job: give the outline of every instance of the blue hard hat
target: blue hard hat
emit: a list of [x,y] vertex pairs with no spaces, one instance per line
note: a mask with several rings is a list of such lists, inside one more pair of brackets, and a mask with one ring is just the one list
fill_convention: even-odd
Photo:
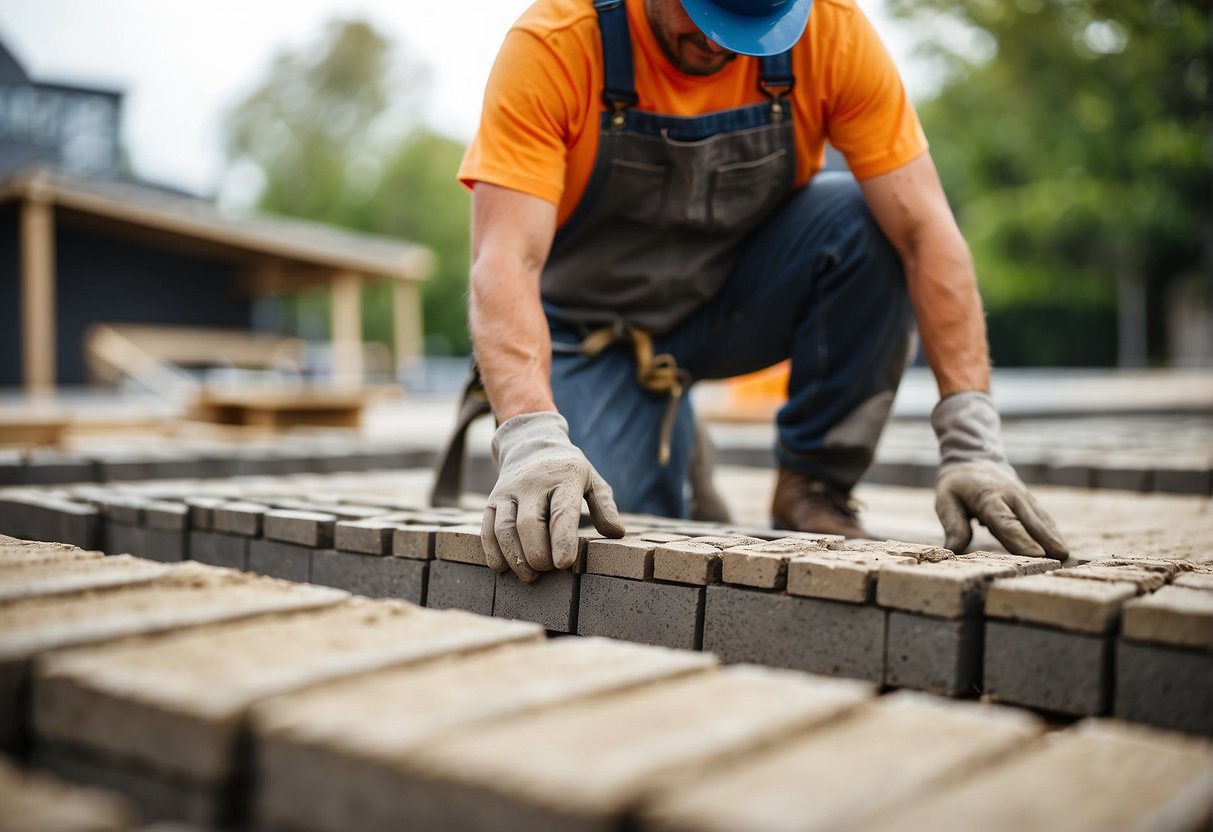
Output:
[[757,57],[779,54],[793,46],[803,33],[807,24],[812,0],[681,0],[683,7],[692,20],[705,35],[722,47],[734,52]]

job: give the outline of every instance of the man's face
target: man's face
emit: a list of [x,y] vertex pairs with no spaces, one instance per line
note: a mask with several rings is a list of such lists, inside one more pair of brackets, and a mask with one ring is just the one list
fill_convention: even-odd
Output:
[[737,54],[720,47],[704,35],[692,21],[683,8],[680,0],[644,0],[647,14],[661,49],[676,68],[687,74],[705,76],[718,72],[729,62],[736,58]]

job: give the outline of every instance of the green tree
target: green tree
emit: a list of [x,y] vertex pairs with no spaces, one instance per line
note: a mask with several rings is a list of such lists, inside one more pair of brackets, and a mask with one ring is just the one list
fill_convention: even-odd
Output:
[[[442,351],[466,353],[470,348],[466,324],[466,289],[469,254],[469,199],[454,179],[464,146],[424,127],[417,118],[418,92],[424,85],[425,68],[405,59],[386,37],[360,20],[329,23],[317,44],[279,55],[258,87],[233,109],[226,123],[228,164],[256,167],[262,186],[256,208],[264,212],[309,219],[427,245],[437,256],[437,271],[422,288],[427,344]],[[391,287],[373,286],[364,291],[363,304],[366,336],[371,340],[391,343]],[[307,321],[326,320],[327,298],[314,292],[286,299],[287,322],[294,331],[307,330]]]
[[1065,363],[1097,332],[1082,332],[1082,313],[1103,310],[1106,324],[1118,302],[1146,304],[1150,358],[1162,360],[1165,347],[1164,309],[1168,291],[1185,281],[1208,281],[1208,266],[1202,267],[1210,241],[1209,11],[1207,3],[1159,0],[887,0],[890,10],[903,17],[933,22],[933,30],[954,34],[934,40],[925,48],[945,77],[940,93],[919,107],[935,158],[975,257],[991,320],[992,340],[998,357],[999,316],[1028,325],[1037,311],[1072,312],[1056,344],[1029,327],[1019,344],[1002,346],[1021,359]]

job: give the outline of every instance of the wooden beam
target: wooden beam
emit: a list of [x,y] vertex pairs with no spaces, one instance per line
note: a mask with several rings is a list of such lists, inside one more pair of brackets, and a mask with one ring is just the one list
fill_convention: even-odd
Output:
[[403,361],[420,358],[422,354],[422,323],[420,285],[416,283],[394,282],[393,290],[394,359],[398,369]]
[[20,231],[21,237],[22,345],[23,380],[26,393],[32,396],[53,394],[56,380],[56,342],[55,279],[54,249],[55,239],[53,204],[31,192],[21,205]]
[[363,382],[361,298],[362,275],[352,272],[337,272],[332,279],[331,328],[331,339],[334,381],[339,384],[353,386],[359,385]]

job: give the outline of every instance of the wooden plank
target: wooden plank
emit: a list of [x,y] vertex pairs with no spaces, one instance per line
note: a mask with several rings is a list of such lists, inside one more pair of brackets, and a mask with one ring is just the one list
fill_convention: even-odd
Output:
[[21,208],[22,352],[23,378],[26,392],[31,396],[46,395],[53,392],[56,380],[54,238],[54,217],[52,205],[32,189]]
[[362,348],[361,292],[362,276],[352,272],[337,272],[332,281],[331,327],[332,369],[335,380],[339,383],[350,384],[360,384],[363,376]]

